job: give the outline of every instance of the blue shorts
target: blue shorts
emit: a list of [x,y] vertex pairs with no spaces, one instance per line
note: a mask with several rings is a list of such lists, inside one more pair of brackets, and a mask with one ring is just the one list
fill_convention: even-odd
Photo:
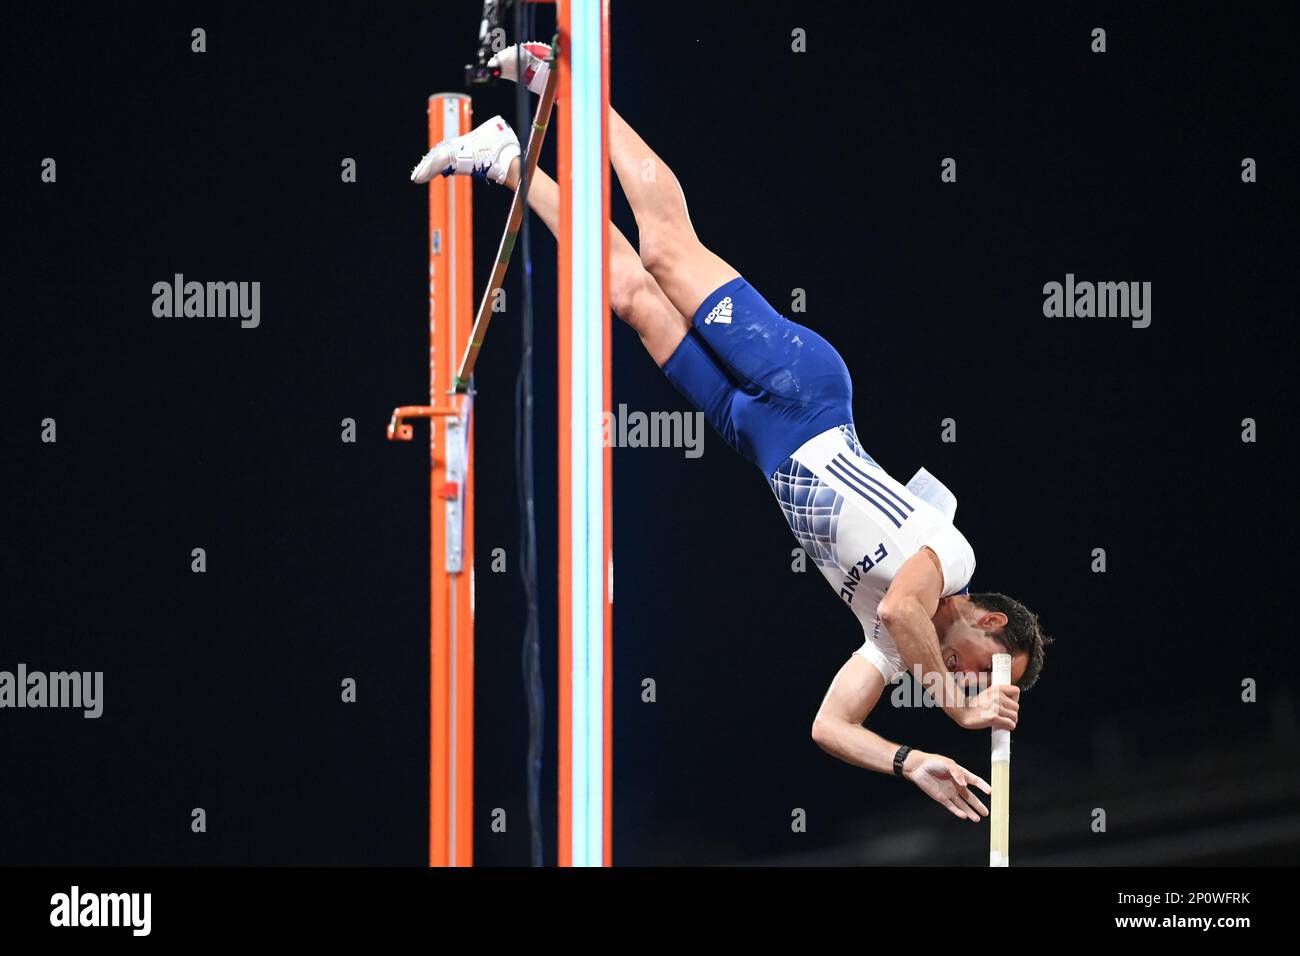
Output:
[[694,315],[690,331],[662,367],[663,372],[732,447],[770,478],[790,455],[812,437],[838,426],[852,423],[852,385],[848,370],[838,352],[820,335],[778,314],[743,278],[735,278],[707,296]]

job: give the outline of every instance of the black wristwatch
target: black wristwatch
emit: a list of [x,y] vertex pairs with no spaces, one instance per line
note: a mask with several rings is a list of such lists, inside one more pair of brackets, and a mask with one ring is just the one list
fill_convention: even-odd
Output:
[[905,760],[912,748],[906,745],[902,745],[894,756],[893,767],[895,775],[901,777],[904,775],[903,766]]

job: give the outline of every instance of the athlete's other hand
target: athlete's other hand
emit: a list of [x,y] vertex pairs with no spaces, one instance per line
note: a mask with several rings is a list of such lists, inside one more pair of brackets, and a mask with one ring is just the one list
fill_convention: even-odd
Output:
[[976,787],[991,795],[991,787],[986,781],[944,756],[917,751],[913,751],[908,757],[904,767],[904,776],[957,817],[978,822],[982,816],[988,816],[989,811],[970,787]]
[[965,701],[962,706],[955,708],[953,716],[961,727],[972,730],[985,728],[1014,730],[1018,722],[1020,688],[1015,685],[996,685],[987,688],[976,697]]

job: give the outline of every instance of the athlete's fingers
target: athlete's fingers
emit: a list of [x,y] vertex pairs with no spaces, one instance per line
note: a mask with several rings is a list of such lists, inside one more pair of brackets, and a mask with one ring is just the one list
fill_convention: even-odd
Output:
[[1016,722],[1007,717],[999,715],[994,718],[989,726],[994,729],[1014,730]]
[[986,794],[991,796],[991,788],[990,784],[980,777],[967,771],[966,771],[971,782],[983,790]]
[[957,807],[957,805],[950,799],[945,802],[945,805],[953,815],[963,819],[968,819],[967,813]]
[[989,816],[989,811],[976,795],[967,790],[962,790],[961,795],[969,806],[982,816]]
[[1013,685],[998,685],[986,691],[987,698],[986,702],[990,710],[996,711],[1011,710],[1018,710],[1019,704],[1019,688]]
[[964,819],[978,821],[978,816],[973,813],[973,811],[957,798],[950,798],[948,804],[955,814]]

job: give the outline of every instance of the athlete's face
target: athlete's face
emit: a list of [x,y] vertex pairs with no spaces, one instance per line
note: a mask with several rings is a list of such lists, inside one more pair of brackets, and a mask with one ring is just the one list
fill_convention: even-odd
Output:
[[[940,648],[947,670],[957,675],[962,687],[974,687],[982,674],[986,685],[991,682],[993,654],[1007,653],[1007,648],[989,632],[996,633],[1006,622],[1006,616],[998,612],[987,612],[971,607],[972,613],[957,615],[940,633]],[[1028,655],[1022,652],[1012,656],[1011,676],[1014,683],[1022,676],[1028,663]]]

